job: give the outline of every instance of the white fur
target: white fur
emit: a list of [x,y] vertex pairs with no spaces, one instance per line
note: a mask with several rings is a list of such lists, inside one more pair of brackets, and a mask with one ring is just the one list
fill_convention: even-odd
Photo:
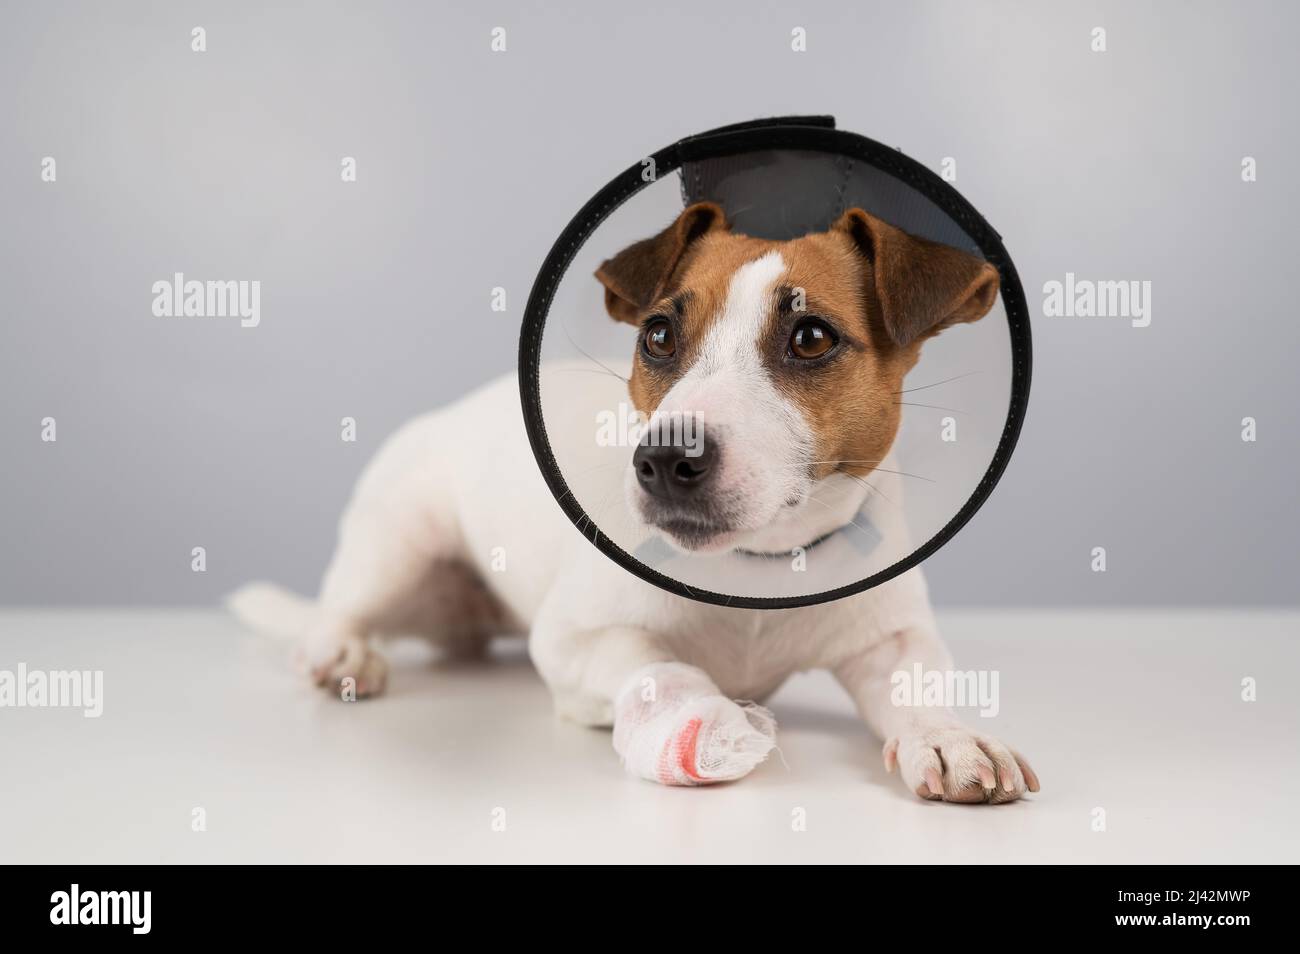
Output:
[[[908,788],[924,797],[993,801],[1019,797],[1033,778],[1003,745],[964,729],[947,709],[898,708],[891,704],[891,673],[920,664],[926,671],[950,666],[937,634],[920,571],[914,569],[865,593],[819,606],[791,610],[735,609],[700,603],[658,589],[623,570],[575,531],[548,492],[530,450],[519,410],[517,381],[512,374],[402,428],[387,441],[366,470],[341,520],[338,546],[315,604],[260,583],[232,596],[232,610],[255,627],[297,635],[304,663],[317,683],[333,687],[352,675],[359,694],[376,693],[383,686],[384,664],[370,637],[390,632],[419,632],[451,648],[474,648],[495,632],[529,630],[531,657],[552,691],[559,714],[586,725],[614,725],[614,744],[631,773],[674,785],[739,778],[760,762],[772,747],[773,723],[763,709],[741,707],[730,700],[763,700],[794,671],[823,667],[835,673],[884,744],[886,766],[898,766]],[[799,439],[799,415],[771,388],[753,347],[755,313],[785,266],[774,253],[739,270],[703,362],[686,376],[671,395],[728,427],[730,444],[768,474],[732,479],[757,501],[754,513],[769,512],[800,448],[771,463],[772,450]],[[852,486],[832,479],[813,489],[846,515],[860,502]],[[752,538],[777,550],[789,545],[788,527],[779,520]],[[700,719],[692,772],[680,762],[682,732]],[[550,439],[590,444],[591,434],[554,432]],[[647,674],[657,680],[659,694],[651,701],[640,696]],[[737,403],[763,407],[762,414],[736,414]],[[589,386],[590,375],[572,375],[573,387]]]

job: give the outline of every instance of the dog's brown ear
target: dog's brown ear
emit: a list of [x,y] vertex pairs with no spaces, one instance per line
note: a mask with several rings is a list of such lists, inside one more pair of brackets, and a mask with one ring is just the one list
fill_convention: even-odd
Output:
[[721,207],[713,203],[703,202],[688,206],[672,224],[656,236],[635,243],[602,264],[594,275],[605,286],[605,305],[611,317],[617,320],[635,324],[641,310],[662,294],[691,243],[710,231],[727,229],[725,215]]
[[933,335],[952,324],[977,321],[989,311],[999,294],[999,274],[993,266],[979,258],[946,245],[915,237],[859,209],[855,208],[844,213],[831,228],[848,233],[871,267],[876,295],[881,304],[883,322],[891,339],[901,347]]

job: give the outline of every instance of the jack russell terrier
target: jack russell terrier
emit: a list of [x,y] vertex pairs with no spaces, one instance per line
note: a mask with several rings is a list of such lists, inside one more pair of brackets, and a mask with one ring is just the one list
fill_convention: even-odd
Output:
[[[883,744],[884,763],[920,798],[979,803],[1011,802],[1039,785],[1027,761],[995,738],[967,729],[945,708],[894,705],[891,676],[901,670],[950,670],[919,568],[840,601],[795,609],[742,609],[706,604],[668,593],[628,573],[577,534],[551,497],[528,447],[513,375],[397,430],[366,469],[341,520],[339,541],[315,603],[268,584],[248,584],[230,597],[233,612],[256,628],[293,637],[315,683],[336,689],[347,678],[359,697],[381,691],[387,669],[371,638],[388,633],[421,633],[452,652],[481,649],[492,635],[528,631],[531,655],[561,715],[584,725],[613,727],[613,744],[629,772],[667,785],[695,785],[739,779],[763,760],[774,746],[774,721],[765,708],[735,700],[763,700],[794,671],[825,667],[841,682]],[[692,414],[708,424],[700,447],[641,442],[625,470],[626,509],[682,551],[788,551],[848,523],[863,500],[843,491],[886,459],[900,423],[897,395],[925,340],[949,326],[982,318],[997,300],[1000,279],[993,266],[956,249],[912,236],[859,209],[848,210],[828,230],[783,242],[734,234],[717,204],[690,205],[664,232],[626,248],[597,270],[610,317],[640,329],[627,391],[645,414]],[[505,544],[512,572],[492,572],[492,552]],[[790,307],[797,288],[804,308]]]

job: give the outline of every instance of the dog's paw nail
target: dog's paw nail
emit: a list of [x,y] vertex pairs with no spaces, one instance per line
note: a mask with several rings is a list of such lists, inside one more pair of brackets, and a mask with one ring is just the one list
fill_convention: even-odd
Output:
[[1011,754],[1022,774],[1029,792],[1036,793],[1040,791],[1040,783],[1036,774],[1025,758],[1016,752],[1012,751]]
[[340,647],[314,647],[307,647],[309,663],[308,673],[313,684],[347,700],[364,698],[382,692],[386,684],[387,665],[383,657],[360,640],[350,640]]
[[897,754],[899,741],[896,737],[886,742],[882,750],[882,755],[885,768],[888,773],[893,773],[897,766]]
[[1037,791],[1037,780],[1027,763],[995,738],[974,733],[960,726],[955,725],[904,733],[899,739],[897,761],[908,787],[923,797],[967,804],[997,804],[1018,800],[1028,791]]
[[926,770],[924,774],[926,785],[931,795],[942,797],[944,793],[942,781],[940,774],[937,769],[930,768]]

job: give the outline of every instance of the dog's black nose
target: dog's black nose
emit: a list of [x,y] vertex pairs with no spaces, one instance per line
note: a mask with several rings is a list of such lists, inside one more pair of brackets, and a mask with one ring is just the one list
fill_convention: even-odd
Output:
[[633,457],[633,466],[640,484],[649,495],[662,499],[682,501],[696,494],[707,482],[714,468],[715,454],[712,442],[706,441],[701,429],[697,428],[688,441],[679,431],[664,426],[650,431],[644,436]]

